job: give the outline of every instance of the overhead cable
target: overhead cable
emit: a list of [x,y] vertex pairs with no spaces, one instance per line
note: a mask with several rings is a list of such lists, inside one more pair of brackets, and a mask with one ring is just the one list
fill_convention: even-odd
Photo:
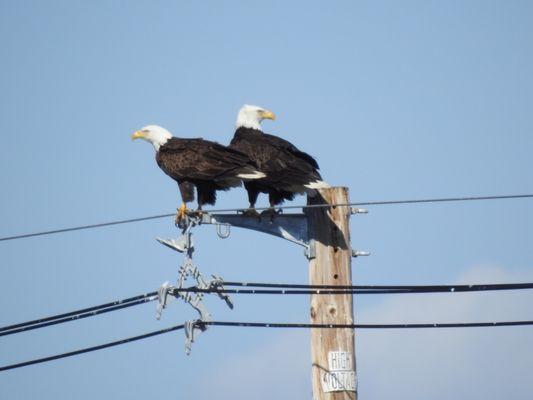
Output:
[[[253,327],[254,328],[299,328],[322,329],[419,329],[442,328],[475,328],[520,326],[533,325],[533,320],[523,320],[521,321],[476,322],[470,323],[438,323],[398,324],[320,324],[298,323],[276,323],[254,322],[216,321],[195,321],[196,325],[201,326]],[[184,324],[156,331],[100,345],[69,352],[0,367],[0,372],[68,357],[103,349],[155,336],[184,328]]]
[[[359,206],[397,205],[404,204],[429,203],[452,202],[477,201],[486,200],[498,200],[528,198],[533,198],[533,194],[517,194],[513,195],[474,196],[459,197],[421,199],[397,200],[373,201],[349,203],[345,204],[319,204],[275,207],[282,210],[295,209],[321,208],[326,207]],[[26,238],[49,235],[82,230],[92,229],[110,226],[165,218],[175,216],[175,213],[162,214],[136,218],[118,220],[93,224],[70,227],[8,236],[0,237],[0,241],[7,241]],[[203,210],[207,213],[216,213],[245,211],[247,208],[233,208],[231,209],[219,209]],[[269,209],[269,207],[258,207],[258,211]]]
[[523,320],[519,321],[508,321],[486,322],[456,323],[417,323],[411,324],[407,323],[395,324],[323,324],[301,323],[275,323],[253,322],[216,321],[197,321],[197,325],[214,326],[249,327],[282,328],[303,328],[336,329],[417,329],[440,328],[463,328],[486,327],[524,326],[529,325],[533,325],[533,320]]
[[[315,285],[297,284],[238,282],[223,282],[223,286],[271,288],[276,289],[222,289],[218,287],[207,289],[200,289],[196,287],[180,288],[173,288],[174,293],[181,292],[203,293],[248,294],[303,295],[384,294],[444,293],[456,293],[490,291],[515,290],[533,289],[533,283],[480,284],[444,285],[354,285],[350,286],[342,285]],[[6,326],[0,328],[0,337],[22,332],[86,318],[142,304],[156,300],[159,293],[155,291],[149,293],[65,313]]]
[[132,337],[111,342],[96,346],[81,349],[69,352],[32,360],[0,367],[0,372],[27,366],[51,361],[94,351],[103,349],[128,343],[167,333],[173,331],[179,330],[184,328],[184,324],[181,324],[167,328]]
[[[297,284],[273,283],[239,282],[223,281],[224,286],[273,288],[296,289],[317,289],[315,290],[309,290],[309,293],[301,291],[302,294],[336,294],[343,291],[347,293],[362,294],[412,293],[430,293],[453,292],[495,291],[504,290],[516,290],[533,289],[533,282],[519,283],[489,284],[469,284],[447,285],[319,285]],[[228,291],[229,289],[223,289],[222,293],[248,293],[243,290],[238,289],[234,292]],[[332,293],[324,292],[331,289]],[[196,290],[193,287],[188,290]],[[261,292],[256,290],[257,294]],[[320,293],[316,292],[320,289]]]
[[0,327],[0,337],[53,325],[86,318],[109,312],[114,311],[146,303],[157,299],[157,292],[153,292],[144,294],[95,306],[56,315],[33,320],[2,327]]
[[[364,206],[391,205],[426,203],[455,202],[473,201],[494,200],[516,199],[523,198],[533,198],[533,194],[516,194],[512,195],[502,195],[480,196],[470,196],[456,197],[438,198],[418,199],[396,200],[373,201],[333,204],[320,204],[285,206],[277,207],[275,208],[284,210],[291,209],[301,209],[318,208],[331,207]],[[211,210],[204,210],[208,213],[223,212],[231,212],[240,211],[243,209],[213,209]],[[271,207],[259,207],[255,210],[267,210]]]

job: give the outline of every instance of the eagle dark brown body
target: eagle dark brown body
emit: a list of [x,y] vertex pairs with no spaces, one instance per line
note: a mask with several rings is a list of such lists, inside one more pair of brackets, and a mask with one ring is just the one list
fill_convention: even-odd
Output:
[[156,154],[156,162],[164,172],[178,183],[183,202],[187,203],[194,200],[194,186],[197,190],[199,210],[205,204],[215,204],[216,198],[216,191],[220,190],[224,191],[241,185],[242,175],[250,175],[257,174],[258,167],[244,154],[234,149],[229,148],[214,142],[201,139],[184,139],[172,137],[163,145],[159,149]]
[[288,141],[272,135],[266,134],[259,130],[240,126],[236,131],[229,147],[247,155],[252,161],[256,163],[260,171],[264,173],[267,177],[244,183],[252,209],[255,205],[259,192],[268,193],[270,205],[273,206],[281,203],[285,200],[292,200],[297,193],[303,193],[312,187],[311,183],[323,181],[318,171],[319,167],[315,159],[307,153],[301,151]]

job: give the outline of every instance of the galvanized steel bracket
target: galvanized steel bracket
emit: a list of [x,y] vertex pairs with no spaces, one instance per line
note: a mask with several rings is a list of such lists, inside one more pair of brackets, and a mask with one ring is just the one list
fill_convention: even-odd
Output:
[[[230,226],[249,229],[279,237],[304,247],[306,257],[310,259],[315,258],[315,252],[314,241],[309,239],[306,214],[280,214],[276,215],[272,218],[260,218],[236,214],[215,214],[203,213],[200,218],[199,224],[212,224],[217,226],[217,234],[224,238],[229,237],[230,233]],[[221,230],[224,225],[225,229]]]

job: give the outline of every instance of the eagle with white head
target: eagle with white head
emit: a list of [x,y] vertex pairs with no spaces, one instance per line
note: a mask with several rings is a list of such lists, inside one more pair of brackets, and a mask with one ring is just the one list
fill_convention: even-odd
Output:
[[265,174],[259,171],[256,164],[246,155],[238,150],[227,147],[212,141],[205,140],[201,138],[183,138],[173,137],[171,133],[164,128],[156,125],[148,125],[137,131],[132,136],[132,140],[142,139],[151,143],[156,151],[156,161],[158,165],[166,174],[177,182],[182,199],[182,204],[178,211],[176,222],[180,221],[186,214],[186,203],[194,201],[194,187],[197,191],[198,210],[201,211],[204,204],[215,204],[217,191],[225,191],[231,188],[240,186],[242,181],[249,181],[265,177]]
[[331,187],[321,177],[317,161],[310,155],[300,150],[291,143],[279,137],[264,133],[261,128],[261,122],[266,119],[275,120],[275,113],[257,106],[245,105],[240,109],[237,117],[235,133],[229,147],[245,154],[254,162],[265,176],[252,181],[244,182],[247,191],[250,204],[250,213],[256,214],[255,206],[259,193],[268,193],[271,210],[267,213],[274,213],[274,207],[286,200],[292,200],[296,194],[307,193],[311,195],[315,194],[317,189]]

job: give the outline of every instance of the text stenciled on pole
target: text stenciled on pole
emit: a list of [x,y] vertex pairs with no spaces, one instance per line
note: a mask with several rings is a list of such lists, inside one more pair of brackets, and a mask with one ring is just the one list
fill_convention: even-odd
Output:
[[323,372],[321,381],[323,390],[325,392],[352,391],[356,391],[357,384],[355,370],[352,362],[353,358],[351,352],[341,351],[332,351],[328,353],[328,371]]

